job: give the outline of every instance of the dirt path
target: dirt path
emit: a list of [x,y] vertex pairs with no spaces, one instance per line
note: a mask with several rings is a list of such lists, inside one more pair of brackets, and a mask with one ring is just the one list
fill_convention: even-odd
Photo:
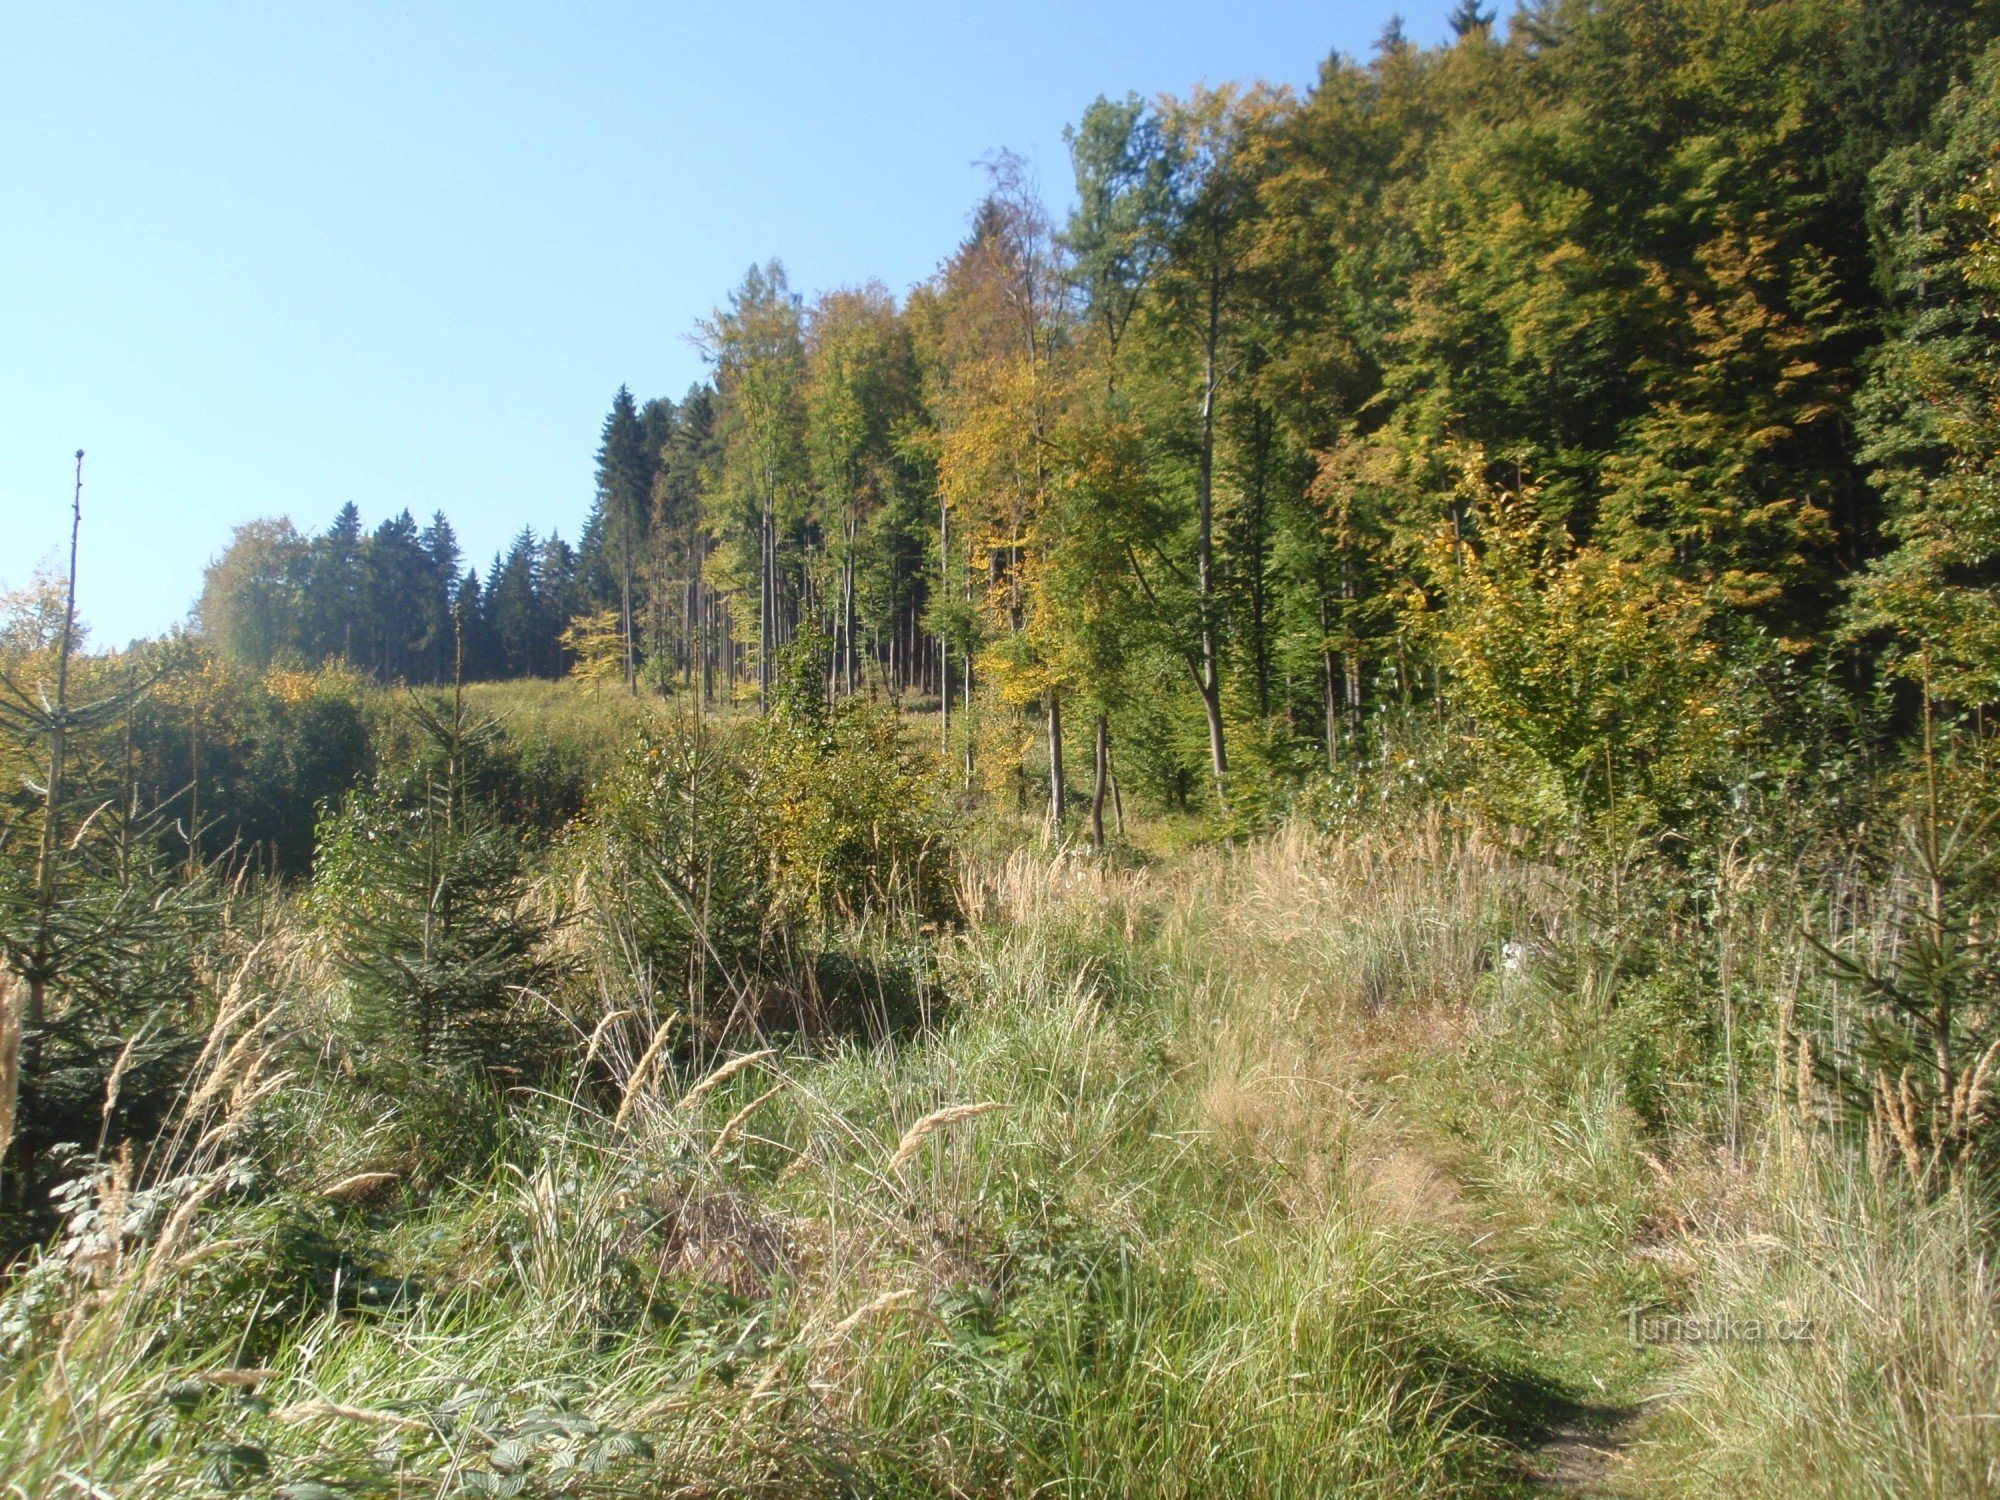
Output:
[[1523,1456],[1525,1472],[1536,1488],[1559,1493],[1587,1496],[1615,1493],[1612,1487],[1619,1473],[1628,1441],[1643,1412],[1641,1407],[1586,1407],[1559,1423]]
[[1659,1263],[1636,1250],[1638,1216],[1606,1211],[1608,1202],[1630,1207],[1624,1192],[1644,1179],[1613,1185],[1565,1170],[1564,1144],[1547,1151],[1548,1176],[1524,1171],[1514,1155],[1525,1136],[1562,1141],[1560,1124],[1542,1115],[1549,1100],[1485,1096],[1452,1052],[1420,1046],[1382,1056],[1361,1090],[1381,1108],[1373,1123],[1400,1149],[1421,1160],[1466,1215],[1459,1231],[1479,1261],[1494,1268],[1512,1291],[1511,1325],[1523,1374],[1546,1393],[1546,1403],[1526,1409],[1515,1442],[1515,1469],[1525,1493],[1615,1497],[1642,1494],[1629,1454],[1643,1422],[1658,1405],[1659,1355],[1630,1341],[1626,1308],[1659,1304],[1667,1295]]

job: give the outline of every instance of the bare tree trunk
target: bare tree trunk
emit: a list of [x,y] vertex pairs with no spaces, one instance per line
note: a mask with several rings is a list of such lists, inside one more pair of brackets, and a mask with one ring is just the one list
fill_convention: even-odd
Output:
[[774,543],[771,509],[767,500],[761,519],[761,537],[759,641],[759,713],[768,713],[771,680],[770,659],[775,636]]
[[629,695],[636,696],[636,658],[635,653],[632,602],[632,572],[630,539],[628,537],[622,550],[623,554],[621,577],[621,607],[623,638],[624,671]]
[[950,543],[948,503],[941,493],[939,503],[940,536],[938,594],[940,629],[938,640],[939,662],[940,749],[941,765],[948,765],[950,712],[949,667],[950,654],[948,640],[942,629],[945,609],[948,600]]
[[1198,685],[1204,705],[1211,751],[1211,765],[1218,805],[1226,805],[1227,760],[1221,705],[1219,652],[1214,609],[1213,550],[1213,481],[1215,405],[1219,380],[1217,364],[1221,292],[1219,268],[1212,271],[1208,307],[1208,322],[1204,353],[1204,380],[1197,476],[1198,531],[1197,546],[1197,574],[1201,656]]
[[1322,688],[1324,727],[1328,770],[1332,771],[1338,763],[1338,707],[1335,654],[1330,637],[1330,622],[1327,596],[1322,586],[1318,607],[1322,644]]
[[1250,612],[1250,650],[1260,718],[1270,717],[1271,664],[1268,634],[1268,580],[1266,576],[1267,485],[1268,451],[1270,444],[1268,412],[1259,404],[1253,412],[1253,459],[1248,511],[1250,533],[1245,571],[1248,575]]
[[1061,702],[1059,691],[1052,689],[1048,695],[1047,723],[1050,777],[1050,808],[1049,813],[1052,836],[1059,836],[1063,825],[1066,787],[1063,760]]
[[1090,819],[1093,844],[1101,854],[1106,848],[1104,812],[1109,776],[1109,748],[1107,715],[1100,710],[1095,719],[1095,771]]
[[858,532],[858,519],[850,513],[846,521],[846,554],[843,583],[843,668],[845,693],[851,697],[855,690],[855,627],[856,583],[854,555]]
[[1333,770],[1338,764],[1338,708],[1335,655],[1330,645],[1322,651],[1324,727],[1328,770]]
[[[964,787],[969,794],[974,786],[975,766],[975,721],[973,716],[974,690],[972,643],[969,637],[965,648],[962,682],[963,694],[965,750],[964,765]],[[965,580],[965,601],[968,619],[972,618],[973,594],[973,550],[968,541]]]

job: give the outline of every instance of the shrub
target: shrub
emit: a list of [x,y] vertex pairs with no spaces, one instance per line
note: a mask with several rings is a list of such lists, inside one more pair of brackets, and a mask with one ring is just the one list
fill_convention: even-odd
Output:
[[946,829],[938,788],[922,757],[905,745],[898,714],[890,707],[852,698],[830,705],[825,694],[825,642],[812,632],[786,648],[772,714],[762,728],[755,755],[756,801],[766,813],[762,829],[772,891],[780,918],[807,921],[823,934],[834,925],[942,917],[950,905]]
[[773,908],[759,831],[759,812],[749,760],[727,735],[699,718],[687,717],[641,728],[618,769],[595,793],[581,841],[584,881],[593,920],[626,971],[643,989],[699,1012],[710,997],[726,991],[735,975],[759,967]]
[[725,995],[733,1005],[767,981],[811,995],[852,988],[853,968],[839,950],[949,917],[954,910],[943,814],[920,755],[906,746],[894,711],[852,700],[831,707],[821,693],[822,665],[811,640],[787,653],[770,717],[753,729],[733,729],[691,714],[642,726],[618,771],[599,787],[579,840],[580,862],[594,920],[621,974],[649,998],[704,1016]]

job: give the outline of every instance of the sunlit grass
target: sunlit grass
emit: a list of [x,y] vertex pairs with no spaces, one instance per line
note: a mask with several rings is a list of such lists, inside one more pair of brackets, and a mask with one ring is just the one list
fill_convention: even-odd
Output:
[[[143,1214],[128,1188],[101,1187],[95,1230],[17,1277],[6,1301],[0,1472],[24,1495],[183,1496],[230,1481],[253,1493],[518,1494],[1500,1494],[1529,1489],[1536,1441],[1557,1421],[1629,1425],[1592,1484],[1631,1493],[1960,1494],[1991,1488],[1999,1343],[1979,1217],[1956,1199],[1921,1209],[1842,1175],[1832,1146],[1771,1119],[1735,1163],[1651,1132],[1624,1096],[1613,996],[1549,948],[1576,918],[1573,889],[1499,846],[1435,822],[1329,845],[1299,832],[1159,863],[1021,852],[967,872],[968,929],[938,937],[935,1024],[893,1039],[777,1043],[742,1066],[662,1067],[627,1097],[616,1079],[434,1098],[375,1093],[329,1050],[195,1158]],[[1707,1315],[1800,1312],[1824,1332],[1810,1344],[1632,1349],[1624,1313],[1639,1304]],[[302,938],[262,947],[255,982],[304,1038],[339,1029],[326,972]],[[188,1140],[224,1125],[242,1078],[204,1104]]]

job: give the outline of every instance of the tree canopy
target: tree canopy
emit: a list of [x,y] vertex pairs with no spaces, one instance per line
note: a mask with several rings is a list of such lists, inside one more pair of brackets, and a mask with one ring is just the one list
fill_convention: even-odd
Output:
[[2000,378],[1989,352],[2000,297],[2000,73],[1982,6],[1822,0],[1539,0],[1506,24],[1467,0],[1444,46],[1418,48],[1393,26],[1367,61],[1334,55],[1304,94],[1255,85],[1095,100],[1069,132],[1076,208],[1056,224],[1022,161],[1000,152],[962,242],[903,299],[875,283],[800,297],[776,260],[752,268],[698,331],[713,377],[678,401],[616,393],[599,439],[595,501],[576,547],[526,531],[482,575],[462,570],[449,524],[397,515],[367,533],[351,506],[315,537],[276,521],[244,526],[208,574],[201,619],[222,650],[251,664],[340,658],[384,678],[561,673],[613,610],[626,686],[767,703],[778,653],[808,629],[825,637],[831,690],[925,696],[955,716],[970,775],[1021,795],[1038,776],[1062,820],[1063,704],[1073,701],[1137,784],[1227,809],[1236,777],[1350,754],[1377,713],[1435,701],[1535,765],[1571,804],[1623,756],[1691,778],[1718,774],[1712,755],[1641,752],[1640,704],[1701,702],[1719,744],[1785,715],[1785,682],[1925,679],[1968,714],[2000,700],[1994,484]]

